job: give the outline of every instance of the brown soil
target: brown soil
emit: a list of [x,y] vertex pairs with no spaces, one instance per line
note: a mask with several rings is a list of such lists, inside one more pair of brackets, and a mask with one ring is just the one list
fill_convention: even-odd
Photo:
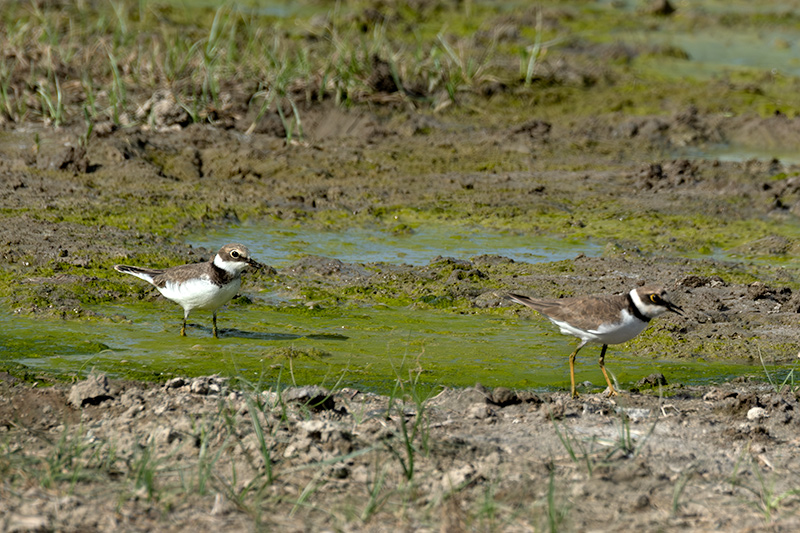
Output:
[[[390,407],[389,398],[344,389],[322,402],[324,391],[288,390],[280,397],[232,391],[218,378],[179,379],[159,387],[91,378],[74,386],[43,389],[3,381],[0,403],[3,436],[3,470],[10,471],[22,460],[30,466],[6,479],[0,504],[0,527],[6,531],[184,531],[191,528],[222,531],[271,530],[303,531],[468,530],[530,531],[544,529],[609,531],[630,528],[643,531],[789,531],[797,529],[798,409],[797,395],[745,381],[712,387],[686,388],[670,398],[630,393],[612,402],[596,394],[572,401],[565,393],[538,395],[501,389],[447,390],[421,406],[414,403]],[[268,484],[253,415],[266,435],[272,480]],[[402,426],[413,438],[413,473]],[[317,408],[304,407],[305,400],[324,404]]]

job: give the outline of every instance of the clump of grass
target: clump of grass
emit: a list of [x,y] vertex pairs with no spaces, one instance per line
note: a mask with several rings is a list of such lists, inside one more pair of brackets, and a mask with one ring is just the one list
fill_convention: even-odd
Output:
[[560,501],[557,495],[555,476],[555,467],[552,466],[549,473],[548,484],[548,488],[546,498],[547,508],[547,529],[552,533],[556,533],[561,530],[562,525],[568,516],[570,506],[568,501]]
[[588,473],[591,477],[594,467],[594,461],[592,458],[594,454],[594,444],[596,440],[594,436],[591,438],[589,447],[587,448],[580,439],[576,438],[570,431],[568,427],[564,425],[560,428],[552,413],[550,415],[552,425],[558,438],[571,460],[577,465],[581,464],[585,465]]
[[64,109],[63,94],[57,76],[53,76],[53,89],[41,83],[36,89],[42,103],[41,107],[43,117],[57,129],[64,122]]
[[154,501],[158,499],[158,483],[160,459],[154,455],[153,443],[149,443],[138,451],[138,452],[128,464],[130,479],[134,486],[136,491],[143,491],[149,500]]
[[[599,439],[594,435],[587,439],[581,439],[572,434],[566,424],[559,425],[551,412],[551,422],[558,438],[571,461],[577,465],[584,465],[589,476],[591,476],[597,464],[608,464],[616,457],[627,459],[632,459],[639,456],[653,434],[658,423],[658,417],[654,416],[648,430],[641,436],[636,435],[631,429],[631,422],[624,409],[619,409],[617,413],[616,425],[617,429],[616,437],[605,442],[605,439]],[[600,455],[601,449],[595,447],[598,443],[605,445],[606,452],[604,456]]]
[[92,442],[84,437],[83,432],[80,428],[74,431],[66,425],[44,461],[44,467],[41,471],[40,482],[43,487],[48,488],[62,481],[68,481],[72,486],[78,481],[92,478],[92,458],[96,456],[103,444]]
[[[729,483],[734,487],[741,489],[753,497],[746,502],[762,514],[765,524],[771,524],[783,508],[788,506],[785,502],[790,499],[797,500],[800,496],[800,489],[789,489],[781,492],[775,488],[776,480],[767,478],[760,467],[750,454],[749,447],[745,447],[736,463],[734,470],[729,479]],[[752,475],[757,483],[748,483],[746,479],[751,476],[745,474]]]
[[696,472],[697,464],[693,463],[686,468],[682,470],[677,480],[673,489],[673,494],[672,498],[671,511],[673,515],[677,515],[680,509],[681,504],[680,501],[683,494],[689,482]]
[[[430,427],[426,403],[431,394],[431,390],[421,387],[419,380],[422,370],[418,360],[413,369],[409,369],[409,378],[406,382],[400,377],[398,371],[393,390],[389,397],[387,412],[387,417],[396,416],[400,428],[401,448],[397,449],[392,441],[385,441],[387,449],[398,461],[407,480],[412,481],[416,471],[416,462],[418,455],[427,455],[429,451],[429,441]],[[403,398],[410,398],[414,405],[413,422],[409,422]],[[401,370],[405,363],[405,357],[401,365]]]
[[384,505],[391,496],[393,492],[392,490],[385,490],[388,480],[387,467],[376,457],[373,465],[374,473],[372,478],[367,481],[367,499],[359,515],[359,519],[365,523],[371,519]]
[[798,360],[800,360],[800,353],[796,358],[794,363],[782,381],[780,381],[768,370],[760,349],[759,347],[758,352],[759,358],[766,377],[772,387],[776,393],[781,394],[785,389],[794,392],[800,389],[800,381],[795,381],[795,372]]

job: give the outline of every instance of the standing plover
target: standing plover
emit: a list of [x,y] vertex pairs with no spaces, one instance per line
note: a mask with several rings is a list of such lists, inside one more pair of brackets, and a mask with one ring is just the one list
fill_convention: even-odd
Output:
[[138,277],[154,285],[164,297],[181,305],[184,310],[184,318],[180,334],[185,337],[186,321],[191,311],[195,309],[212,311],[213,321],[213,337],[218,338],[216,319],[217,310],[236,295],[241,285],[241,272],[249,266],[261,268],[261,264],[252,259],[248,249],[240,244],[229,244],[221,248],[209,262],[182,265],[164,269],[154,269],[122,265],[115,265],[115,270]]
[[578,337],[581,341],[569,358],[572,397],[577,397],[574,372],[574,363],[578,351],[589,343],[602,344],[599,365],[608,384],[609,396],[617,394],[604,367],[604,358],[608,344],[619,344],[629,341],[644,330],[652,319],[667,311],[672,311],[680,315],[682,309],[668,300],[666,291],[662,288],[650,287],[639,287],[626,294],[577,297],[552,300],[544,299],[535,299],[515,294],[507,294],[506,298],[529,307],[539,312],[560,328],[561,333]]

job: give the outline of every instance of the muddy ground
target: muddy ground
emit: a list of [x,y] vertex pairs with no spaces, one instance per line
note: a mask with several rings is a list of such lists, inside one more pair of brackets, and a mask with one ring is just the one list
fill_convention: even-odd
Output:
[[[177,264],[209,256],[181,242],[189,230],[249,218],[319,222],[329,216],[340,225],[378,219],[395,209],[437,210],[492,225],[523,218],[532,232],[588,235],[602,242],[603,232],[652,218],[651,230],[612,239],[602,257],[579,257],[559,265],[531,266],[488,255],[467,261],[437,260],[426,266],[347,265],[330,258],[308,258],[284,269],[248,276],[245,290],[271,289],[284,300],[301,300],[308,286],[335,295],[337,289],[363,285],[363,293],[413,301],[422,282],[429,293],[450,297],[460,312],[480,312],[503,305],[498,289],[549,297],[623,291],[642,283],[663,283],[687,313],[654,320],[653,335],[631,344],[650,358],[662,353],[692,361],[767,361],[792,365],[796,359],[800,305],[798,270],[780,264],[796,255],[798,243],[784,236],[743,229],[748,221],[793,221],[800,209],[797,168],[777,160],[735,163],[675,157],[676,150],[694,144],[740,141],[763,147],[800,142],[800,122],[784,115],[711,114],[688,104],[655,117],[608,113],[589,118],[539,119],[535,112],[514,124],[430,113],[402,100],[345,110],[326,102],[303,108],[304,139],[289,143],[275,115],[255,121],[232,106],[213,123],[188,125],[178,105],[159,93],[146,105],[160,109],[148,123],[121,128],[98,123],[90,144],[79,144],[80,126],[52,129],[39,124],[4,124],[0,163],[0,260],[5,286],[3,302],[11,312],[53,320],[113,320],[92,312],[91,302],[137,302],[127,283],[110,274],[113,263]],[[686,531],[796,531],[800,526],[800,408],[796,383],[744,379],[704,386],[665,383],[655,374],[619,397],[494,389],[444,390],[433,398],[420,397],[412,382],[401,383],[396,397],[376,396],[369,391],[300,389],[266,392],[215,377],[177,378],[157,384],[81,375],[70,384],[16,367],[0,375],[0,529],[7,531],[392,531]],[[731,230],[747,235],[737,252],[778,258],[755,265],[685,257],[708,244],[692,229],[700,213],[730,221]],[[568,57],[549,66],[568,80],[576,72]]]

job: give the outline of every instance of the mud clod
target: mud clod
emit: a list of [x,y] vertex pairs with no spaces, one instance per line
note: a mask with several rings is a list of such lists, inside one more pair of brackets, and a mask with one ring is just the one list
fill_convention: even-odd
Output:
[[79,409],[85,405],[98,405],[108,400],[113,399],[110,391],[108,378],[103,374],[91,374],[87,380],[78,383],[72,386],[68,398],[69,403]]

